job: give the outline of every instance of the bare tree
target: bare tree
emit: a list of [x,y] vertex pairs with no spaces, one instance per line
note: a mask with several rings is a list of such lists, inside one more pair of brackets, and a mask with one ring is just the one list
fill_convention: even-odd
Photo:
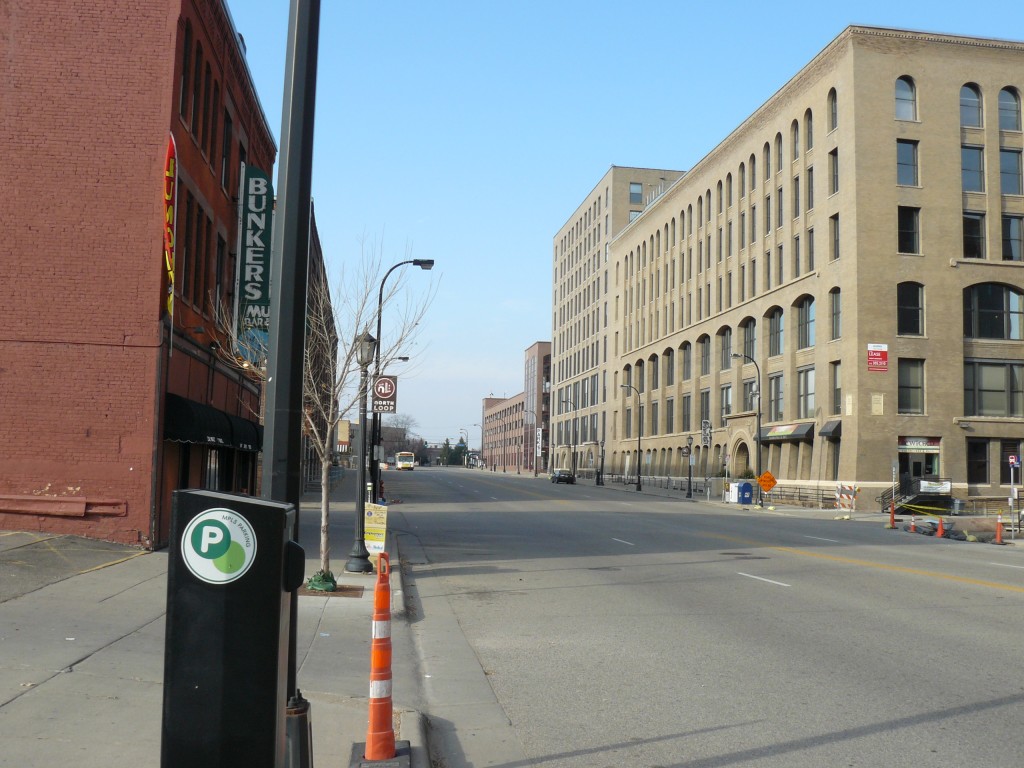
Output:
[[[305,432],[320,462],[321,474],[320,577],[334,581],[330,563],[329,515],[330,468],[333,464],[338,423],[354,410],[358,410],[361,383],[357,338],[364,331],[376,327],[378,289],[384,272],[378,246],[363,242],[359,260],[354,267],[343,266],[332,290],[322,262],[317,266],[311,263],[307,285],[306,336],[303,371],[303,403]],[[399,273],[394,281],[388,283],[381,305],[388,322],[382,325],[384,338],[379,340],[381,369],[399,357],[406,357],[419,332],[420,324],[436,293],[436,286],[432,280],[424,290],[411,294],[403,277]],[[266,335],[250,332],[238,332],[231,317],[222,312],[217,319],[218,327],[231,342],[220,349],[222,358],[258,379],[266,379]],[[365,415],[359,413],[360,429],[367,429]],[[373,386],[368,375],[365,386]]]

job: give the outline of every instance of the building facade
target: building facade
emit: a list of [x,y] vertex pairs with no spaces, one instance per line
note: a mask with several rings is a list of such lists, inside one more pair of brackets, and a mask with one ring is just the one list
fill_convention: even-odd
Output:
[[524,417],[525,393],[521,392],[509,398],[485,398],[482,407],[482,433],[483,437],[482,458],[485,469],[504,472],[515,471],[521,474],[524,450],[524,433],[525,421]]
[[608,433],[608,417],[611,394],[608,390],[610,371],[619,367],[610,339],[616,319],[610,305],[611,292],[610,245],[614,237],[636,218],[681,175],[680,171],[620,167],[612,166],[553,238],[553,274],[552,357],[550,385],[550,467],[596,472],[600,468],[603,443]]
[[[608,387],[609,471],[686,476],[685,445],[693,438],[694,475],[748,475],[768,469],[782,484],[833,487],[838,481],[883,488],[901,477],[947,479],[957,496],[1008,496],[1010,456],[1020,456],[1024,431],[1024,278],[1021,95],[1024,90],[1024,43],[850,26],[683,177],[671,184],[609,243],[608,272],[610,382]],[[556,356],[559,398],[569,382],[582,402],[594,402],[565,371],[577,350],[566,337],[566,287],[557,249],[555,286]]]
[[[244,47],[222,0],[168,0],[130,5],[98,0],[84,14],[77,4],[43,0],[9,6],[4,17],[5,54],[0,89],[4,118],[0,136],[0,186],[9,191],[2,215],[4,280],[0,285],[4,319],[0,344],[0,528],[75,534],[149,547],[167,544],[172,490],[189,487],[256,493],[260,443],[261,384],[223,355],[225,341],[216,324],[221,309],[233,305],[238,231],[236,202],[242,161],[271,172],[277,151],[247,68]],[[172,137],[176,150],[171,176],[167,148]],[[165,232],[172,243],[173,261],[164,255]]]
[[551,359],[551,343],[547,341],[539,341],[530,346],[525,352],[524,371],[524,387],[523,426],[524,433],[522,456],[519,462],[524,471],[530,471],[537,474],[547,471],[547,458],[549,454],[550,379]]

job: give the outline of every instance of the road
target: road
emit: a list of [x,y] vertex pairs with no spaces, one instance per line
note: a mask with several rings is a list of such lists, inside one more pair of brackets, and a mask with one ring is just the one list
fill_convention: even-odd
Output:
[[432,736],[443,766],[567,767],[620,766],[814,766],[1020,766],[1022,749],[1024,549],[938,540],[810,512],[775,513],[647,496],[619,488],[557,485],[527,477],[458,469],[422,469],[387,475],[389,493],[403,501],[391,507],[407,569],[415,638]]

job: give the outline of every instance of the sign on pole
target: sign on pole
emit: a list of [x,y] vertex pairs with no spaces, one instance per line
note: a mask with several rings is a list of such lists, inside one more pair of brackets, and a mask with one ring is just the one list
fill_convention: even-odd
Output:
[[535,454],[536,457],[542,457],[542,452],[543,432],[542,428],[537,428],[536,431]]
[[397,401],[397,377],[381,375],[374,380],[372,388],[372,413],[396,413]]
[[710,420],[702,420],[701,425],[701,445],[708,448],[711,444],[711,436],[712,426]]

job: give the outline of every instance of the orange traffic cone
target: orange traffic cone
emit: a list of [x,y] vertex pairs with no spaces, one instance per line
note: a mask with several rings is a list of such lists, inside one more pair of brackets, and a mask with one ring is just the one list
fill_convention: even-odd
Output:
[[996,533],[995,543],[1001,545],[1003,544],[1003,527],[1001,515],[1000,513],[997,518]]
[[387,552],[381,552],[378,562],[378,578],[375,586],[371,654],[369,721],[364,758],[368,760],[390,760],[397,754],[393,726],[392,686],[391,602],[389,558]]
[[938,519],[938,525],[936,533],[936,537],[941,538],[945,537],[946,531],[945,533],[943,517],[939,516]]
[[909,529],[909,532],[917,532],[916,523],[916,515],[912,515],[911,521]]

